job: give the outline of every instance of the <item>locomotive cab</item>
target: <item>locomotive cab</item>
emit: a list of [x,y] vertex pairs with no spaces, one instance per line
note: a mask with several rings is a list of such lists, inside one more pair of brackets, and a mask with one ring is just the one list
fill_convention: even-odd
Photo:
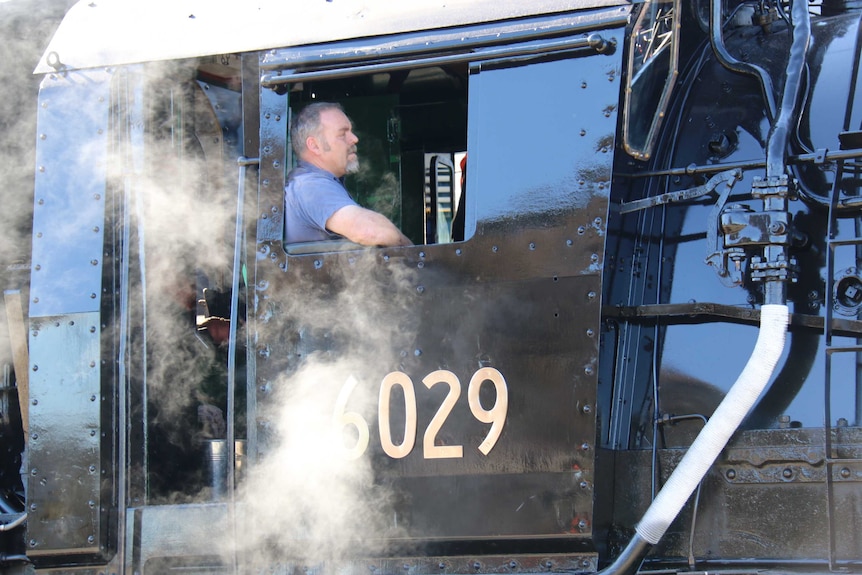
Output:
[[[692,0],[538,2],[527,6],[471,1],[351,4],[335,0],[302,9],[263,1],[256,9],[179,3],[153,10],[127,2],[78,3],[41,59],[30,275],[6,296],[5,393],[21,404],[0,476],[2,560],[17,572],[204,573],[633,573],[641,567],[662,571],[859,570],[862,389],[858,367],[862,279],[858,173],[860,156],[859,13],[852,5]],[[343,241],[285,243],[284,186],[296,162],[288,128],[295,113],[312,102],[338,102],[353,122],[361,169],[344,181],[356,202],[389,218],[415,245],[367,248]]]

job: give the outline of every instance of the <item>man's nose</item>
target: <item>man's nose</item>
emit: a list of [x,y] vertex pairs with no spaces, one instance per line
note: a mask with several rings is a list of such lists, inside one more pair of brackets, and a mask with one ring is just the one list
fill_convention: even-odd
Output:
[[352,141],[351,145],[355,145],[357,144],[359,140],[357,136],[353,133],[351,131],[350,136]]

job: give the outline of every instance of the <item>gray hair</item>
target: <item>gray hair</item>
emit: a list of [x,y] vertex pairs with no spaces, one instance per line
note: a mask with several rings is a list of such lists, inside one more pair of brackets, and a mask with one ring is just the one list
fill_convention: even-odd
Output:
[[344,113],[342,106],[337,103],[325,102],[316,102],[306,106],[293,117],[292,123],[290,129],[291,144],[297,157],[302,157],[306,149],[306,142],[308,137],[317,137],[320,131],[321,126],[320,117],[321,113],[327,110],[334,109],[338,110]]

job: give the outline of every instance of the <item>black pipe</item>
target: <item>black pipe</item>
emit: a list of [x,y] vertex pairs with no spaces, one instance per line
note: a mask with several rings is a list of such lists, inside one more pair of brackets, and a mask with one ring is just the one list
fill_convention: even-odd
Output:
[[786,160],[787,144],[790,132],[791,122],[795,119],[799,92],[805,67],[811,32],[810,21],[807,2],[797,0],[792,3],[791,9],[792,23],[792,41],[786,71],[786,79],[782,97],[780,113],[771,128],[767,146],[767,177],[778,177],[784,175],[786,171]]
[[711,0],[710,21],[710,42],[714,53],[721,64],[729,70],[736,72],[754,76],[759,80],[764,99],[766,104],[768,118],[771,123],[775,120],[777,108],[775,101],[771,77],[764,69],[756,65],[742,62],[736,59],[727,52],[722,36],[721,15],[721,0]]

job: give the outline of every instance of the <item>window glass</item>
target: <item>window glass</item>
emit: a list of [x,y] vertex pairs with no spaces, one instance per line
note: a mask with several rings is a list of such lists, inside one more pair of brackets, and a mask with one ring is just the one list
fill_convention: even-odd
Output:
[[630,86],[626,93],[626,115],[624,127],[624,142],[628,152],[639,159],[648,159],[652,153],[652,147],[663,117],[677,73],[678,35],[678,3],[674,0],[652,0],[644,4],[633,29],[628,58],[628,81]]

